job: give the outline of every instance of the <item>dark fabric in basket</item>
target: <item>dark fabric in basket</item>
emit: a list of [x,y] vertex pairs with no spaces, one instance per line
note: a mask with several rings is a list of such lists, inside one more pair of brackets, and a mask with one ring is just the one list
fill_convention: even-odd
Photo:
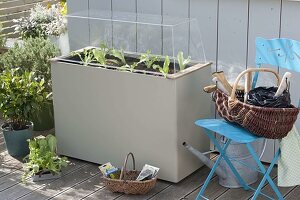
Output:
[[279,97],[274,97],[276,92],[277,92],[278,87],[257,87],[257,88],[250,90],[248,94],[247,104],[263,107],[278,108],[290,108],[291,106],[291,102],[289,90],[285,90],[282,95],[278,96]]
[[238,100],[229,100],[229,96],[217,89],[213,96],[218,114],[225,119],[230,122],[236,123],[242,126],[254,134],[267,138],[274,139],[280,139],[286,136],[293,127],[298,115],[299,109],[291,105],[291,108],[267,108],[250,105],[242,102]]

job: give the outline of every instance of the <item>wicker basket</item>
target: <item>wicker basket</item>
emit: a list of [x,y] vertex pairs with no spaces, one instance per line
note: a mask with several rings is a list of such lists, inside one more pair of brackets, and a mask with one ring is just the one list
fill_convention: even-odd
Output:
[[280,139],[286,136],[292,128],[297,118],[300,109],[293,106],[290,108],[272,108],[260,107],[247,104],[237,99],[235,94],[236,92],[237,86],[241,78],[246,74],[245,89],[245,97],[250,89],[250,81],[252,76],[252,72],[256,71],[273,73],[276,77],[279,85],[280,81],[280,78],[276,71],[266,68],[252,68],[244,71],[238,76],[233,86],[233,89],[230,97],[221,91],[217,89],[214,95],[215,104],[219,115],[228,121],[236,123],[242,126],[251,132],[259,136],[272,139]]
[[[148,193],[151,189],[153,189],[155,185],[157,180],[157,175],[156,177],[151,179],[152,180],[140,181],[135,181],[138,176],[140,172],[135,170],[135,159],[133,154],[129,153],[126,157],[124,164],[124,165],[120,171],[115,174],[117,178],[116,179],[112,179],[107,177],[104,177],[106,187],[111,191],[114,192],[118,192],[128,194],[144,194]],[[127,171],[126,166],[127,168],[127,163],[129,156],[131,156],[133,161],[133,170]]]

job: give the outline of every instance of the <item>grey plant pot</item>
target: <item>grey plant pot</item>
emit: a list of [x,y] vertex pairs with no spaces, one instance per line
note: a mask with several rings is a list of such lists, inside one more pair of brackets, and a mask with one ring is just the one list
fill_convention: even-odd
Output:
[[181,145],[185,141],[192,144],[201,151],[209,150],[209,140],[193,122],[198,119],[211,117],[211,96],[203,92],[203,87],[210,84],[211,74],[210,63],[201,64],[186,69],[176,74],[171,75],[167,78],[161,77],[79,65],[75,63],[68,63],[60,61],[61,58],[55,58],[51,62],[54,104],[55,130],[58,141],[58,153],[64,155],[101,164],[110,161],[113,165],[121,167],[128,152],[134,152],[137,162],[137,169],[141,169],[145,163],[160,167],[159,178],[173,182],[178,182],[196,170],[203,165]]
[[32,129],[33,127],[33,123],[30,124],[28,129],[21,130],[17,131],[12,131],[8,130],[5,128],[6,124],[5,122],[1,127],[1,129],[3,132],[4,138],[8,152],[11,156],[16,157],[24,157],[29,154],[29,152],[28,139],[32,139],[33,135]]
[[49,171],[46,171],[40,174],[37,174],[32,176],[32,181],[35,182],[42,181],[46,180],[57,179],[61,177],[61,172],[57,174],[53,174]]

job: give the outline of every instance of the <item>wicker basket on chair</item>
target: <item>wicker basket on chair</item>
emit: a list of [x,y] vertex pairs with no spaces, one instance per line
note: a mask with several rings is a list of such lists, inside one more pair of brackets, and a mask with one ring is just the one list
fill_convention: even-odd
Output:
[[219,90],[216,90],[214,97],[215,102],[218,113],[222,117],[228,121],[236,123],[242,126],[251,132],[259,136],[272,139],[280,139],[286,136],[292,128],[297,118],[300,109],[293,106],[289,108],[272,108],[260,107],[247,104],[237,99],[235,94],[236,92],[237,86],[241,78],[246,74],[245,89],[245,96],[250,89],[250,83],[252,75],[252,72],[256,71],[263,72],[268,72],[273,73],[276,77],[279,85],[280,81],[280,78],[276,71],[266,68],[251,68],[242,72],[237,78],[234,84],[230,97],[226,94]]
[[[145,194],[149,192],[155,185],[157,180],[157,176],[149,180],[141,181],[136,181],[136,179],[140,173],[140,171],[136,171],[135,168],[135,161],[133,153],[129,153],[126,157],[124,164],[124,165],[120,171],[115,174],[117,178],[118,179],[113,179],[106,177],[104,177],[106,187],[111,191],[114,192],[118,192],[128,194]],[[133,170],[127,171],[127,165],[128,157],[131,156],[133,161]]]

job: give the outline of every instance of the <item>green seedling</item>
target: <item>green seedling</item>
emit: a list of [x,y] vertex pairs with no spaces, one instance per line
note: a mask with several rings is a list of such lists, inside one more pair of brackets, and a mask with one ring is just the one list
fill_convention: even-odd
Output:
[[182,51],[180,51],[177,56],[178,63],[180,68],[180,71],[185,69],[187,64],[189,64],[191,60],[191,59],[190,55],[187,59],[184,59],[184,56]]
[[166,55],[165,60],[162,68],[161,66],[155,64],[153,65],[153,69],[157,69],[162,73],[165,78],[166,78],[167,74],[169,73],[169,69],[170,61],[169,56],[167,56]]
[[40,136],[36,137],[30,140],[28,140],[29,144],[30,154],[24,159],[27,161],[24,165],[24,173],[22,177],[22,183],[26,183],[27,179],[32,176],[43,172],[48,171],[52,173],[52,174],[56,174],[61,172],[62,168],[67,166],[69,162],[67,158],[65,157],[59,157],[56,152],[57,148],[57,139],[51,134],[46,137],[42,136]]
[[114,49],[110,50],[110,55],[111,55],[116,58],[119,59],[120,63],[121,67],[122,66],[126,65],[126,62],[124,52],[123,50],[119,50]]
[[[84,49],[83,52],[82,52],[76,51],[71,53],[71,55],[76,56],[78,56],[83,64],[85,66],[86,66],[93,61],[95,61],[95,56],[94,58],[93,50],[89,49]],[[83,53],[83,56],[82,54]]]
[[92,52],[95,59],[98,63],[102,65],[106,65],[106,52],[101,50],[102,49],[93,49]]
[[137,67],[138,63],[134,62],[136,63],[130,64],[132,65],[126,64],[120,67],[120,70],[124,71],[128,71],[133,72],[136,67]]
[[146,67],[149,69],[151,68],[154,63],[160,60],[160,56],[155,56],[151,54],[151,50],[147,50],[147,52],[143,54],[141,54],[139,63],[145,63]]

